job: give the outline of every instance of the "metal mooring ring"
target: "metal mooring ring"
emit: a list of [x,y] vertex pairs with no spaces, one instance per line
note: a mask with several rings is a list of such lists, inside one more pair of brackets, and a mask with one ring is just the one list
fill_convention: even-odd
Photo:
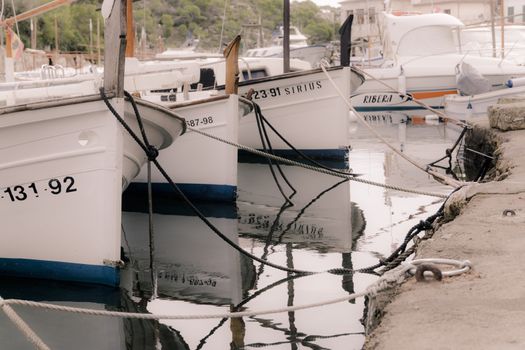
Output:
[[434,279],[438,281],[441,281],[443,276],[441,271],[438,267],[433,264],[421,264],[417,266],[415,273],[415,277],[418,282],[427,281],[425,277],[425,272],[428,272],[427,271],[432,273]]
[[511,217],[516,216],[516,211],[511,209],[505,209],[502,214],[505,217]]

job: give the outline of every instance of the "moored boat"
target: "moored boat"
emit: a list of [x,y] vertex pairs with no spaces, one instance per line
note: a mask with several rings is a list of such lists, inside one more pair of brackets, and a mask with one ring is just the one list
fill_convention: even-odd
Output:
[[[103,98],[100,94],[72,97],[68,95],[48,101],[30,103],[0,108],[0,209],[3,214],[2,244],[0,250],[0,274],[24,277],[77,281],[117,285],[119,280],[121,215],[121,193],[146,159],[144,152],[123,128],[108,108],[108,104],[122,117],[136,133],[140,134],[134,114],[127,113],[121,89],[124,80],[119,66],[123,46],[116,41],[122,30],[120,26],[120,10],[125,7],[125,1],[105,1],[103,9],[107,23],[104,90],[107,97]],[[159,148],[167,147],[184,129],[184,122],[171,111],[139,101],[139,109],[144,112],[143,118],[145,130],[152,144]]]
[[[325,73],[321,68],[316,69],[290,73],[242,82],[238,85],[241,96],[253,89],[252,100],[259,105],[263,115],[274,128],[290,143],[296,148],[308,156],[321,159],[345,159],[348,155],[349,137],[348,128],[349,124],[348,109],[346,103],[339,93],[346,97],[363,82],[364,78],[349,67],[329,67]],[[241,144],[260,149],[264,148],[260,138],[256,114],[253,112],[241,120],[239,131],[239,139]],[[298,156],[284,141],[273,132],[268,130],[271,146],[275,153],[286,156]]]
[[521,86],[510,88],[497,90],[470,96],[452,95],[446,97],[444,102],[445,114],[453,118],[467,121],[480,120],[487,117],[488,109],[491,106],[497,104],[500,99],[505,98],[511,98],[516,96],[525,94],[525,86]]
[[365,83],[352,93],[352,103],[358,111],[376,111],[422,109],[423,107],[413,101],[412,97],[434,108],[443,108],[443,100],[446,95],[458,93],[458,77],[462,72],[462,64],[465,63],[476,69],[488,82],[490,90],[502,89],[509,79],[525,76],[525,68],[504,60],[488,57],[479,57],[461,54],[457,52],[454,36],[454,29],[464,26],[462,22],[450,15],[439,13],[408,16],[396,16],[384,13],[383,16],[385,37],[384,42],[385,60],[380,68],[363,69],[367,75]]

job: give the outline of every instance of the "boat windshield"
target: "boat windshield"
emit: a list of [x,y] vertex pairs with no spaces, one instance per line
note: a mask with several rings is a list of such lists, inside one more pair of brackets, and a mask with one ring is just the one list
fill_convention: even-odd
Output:
[[456,48],[453,36],[452,28],[448,26],[428,26],[417,28],[405,34],[401,39],[397,49],[397,55],[402,56],[426,56],[443,54],[456,52]]

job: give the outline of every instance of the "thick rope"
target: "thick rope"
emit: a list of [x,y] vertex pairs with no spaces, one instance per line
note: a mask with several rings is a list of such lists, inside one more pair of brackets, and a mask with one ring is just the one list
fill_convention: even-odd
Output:
[[[335,298],[319,302],[285,307],[273,309],[236,312],[217,313],[196,315],[183,315],[161,314],[157,315],[151,314],[124,312],[120,312],[73,307],[16,299],[0,299],[0,307],[4,308],[9,305],[18,305],[49,310],[96,316],[101,316],[138,319],[153,320],[158,320],[162,319],[167,320],[189,320],[206,319],[229,318],[250,317],[258,315],[263,315],[295,311],[314,308],[324,306],[356,299],[360,297],[377,295],[381,291],[400,284],[409,277],[409,272],[417,266],[411,263],[407,263],[385,274],[361,292],[348,295],[343,297]],[[451,264],[462,267],[461,271],[454,273],[456,274],[466,272],[471,269],[471,263],[468,261],[447,260],[447,264]]]
[[0,307],[5,314],[26,337],[28,341],[30,341],[37,349],[42,350],[48,350],[50,349],[38,336],[29,326],[8,304],[0,295]]
[[330,75],[329,75],[324,66],[321,66],[321,68],[333,86],[336,91],[340,96],[346,104],[347,106],[370,131],[388,147],[397,154],[404,159],[422,171],[427,173],[432,176],[436,179],[447,185],[451,186],[455,188],[459,187],[463,185],[462,183],[456,180],[450,178],[430,169],[419,164],[415,161],[390,144],[387,140],[382,137],[375,129],[371,127],[357,111],[353,106],[348,98],[341,91]]
[[253,148],[236,143],[230,141],[191,127],[187,127],[187,129],[202,135],[229,145],[233,146],[237,148],[256,155],[278,161],[286,164],[300,167],[321,173],[341,178],[349,179],[349,180],[383,188],[404,192],[430,196],[440,198],[446,198],[449,196],[431,192],[415,190],[392,185],[384,184],[365,179],[359,178],[352,174],[345,175],[341,172],[317,167],[274,155],[270,153],[261,151]]

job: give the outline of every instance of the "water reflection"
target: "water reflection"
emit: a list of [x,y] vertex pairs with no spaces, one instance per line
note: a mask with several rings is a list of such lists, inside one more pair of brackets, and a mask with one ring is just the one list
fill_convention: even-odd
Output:
[[[153,217],[154,254],[150,256],[148,232],[149,218],[144,202],[126,198],[123,215],[123,228],[126,238],[131,280],[126,281],[126,288],[132,289],[134,296],[151,296],[146,309],[152,313],[211,313],[241,310],[258,310],[310,303],[353,293],[355,288],[352,275],[335,275],[324,273],[299,278],[287,272],[263,265],[241,255],[219,238],[195,216],[182,209],[183,205],[157,199]],[[239,164],[239,192],[238,209],[230,215],[218,215],[212,210],[213,204],[201,208],[211,222],[233,241],[252,254],[285,267],[310,271],[322,271],[339,267],[352,269],[352,245],[364,230],[366,223],[360,209],[350,201],[350,183],[340,179],[292,166],[282,166],[281,171],[298,192],[290,196],[293,205],[288,205],[278,188],[267,164]],[[359,321],[363,301],[353,301],[347,305],[241,319],[161,321],[178,332],[190,348],[202,348],[207,345],[213,348],[235,348],[290,344],[286,347],[295,348],[299,345],[317,348],[336,339],[360,343],[363,330]],[[152,292],[157,278],[157,299]],[[342,322],[349,314],[353,314],[352,320]]]
[[[105,317],[97,317],[22,307],[13,308],[50,349],[86,349],[129,350],[158,349],[157,343],[164,349],[188,349],[177,333],[170,330],[164,325],[156,321],[134,320]],[[125,291],[110,287],[87,284],[80,284],[41,280],[6,278],[1,278],[0,283],[0,294],[5,299],[21,299],[55,304],[65,306],[86,308],[100,310],[134,312],[145,312],[143,300],[131,298]],[[2,349],[15,350],[35,349],[34,347],[2,312],[0,318],[0,343]]]

